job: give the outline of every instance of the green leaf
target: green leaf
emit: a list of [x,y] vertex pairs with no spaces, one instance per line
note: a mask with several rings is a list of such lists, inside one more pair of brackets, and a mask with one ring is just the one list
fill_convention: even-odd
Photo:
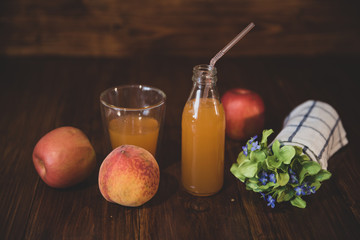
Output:
[[278,154],[278,159],[286,164],[290,164],[290,163],[292,159],[295,155],[296,152],[293,146],[283,146],[280,150]]
[[271,188],[275,186],[275,183],[269,182],[265,185],[262,185],[258,186],[258,189],[263,192],[267,192],[265,191],[269,189],[270,188]]
[[279,193],[277,197],[277,200],[275,201],[279,202],[279,203],[284,201],[285,192],[283,191],[279,192]]
[[288,172],[289,165],[283,164],[281,164],[281,165],[278,169],[282,170],[284,172]]
[[303,154],[303,149],[301,147],[297,146],[292,146],[295,148],[296,154],[296,155],[300,155],[299,156]]
[[235,163],[233,164],[232,165],[230,169],[230,172],[237,178],[241,181],[244,182],[246,178],[242,173],[240,170],[239,165],[240,164]]
[[237,161],[237,162],[239,165],[246,159],[248,159],[247,156],[246,157],[242,151],[238,156]]
[[253,182],[246,182],[246,188],[247,190],[251,190],[255,192],[259,192],[262,191],[258,189],[258,184]]
[[306,206],[306,202],[302,199],[300,197],[296,196],[295,198],[290,201],[291,204],[296,207],[301,208],[305,208]]
[[286,194],[285,189],[286,191],[286,187],[282,187],[278,188],[276,192],[277,192],[277,202],[283,202]]
[[276,156],[272,155],[273,156],[268,156],[266,160],[266,163],[269,169],[273,170],[279,168],[282,163],[282,162],[277,159]]
[[267,130],[263,130],[262,135],[261,145],[264,147],[267,147],[268,143],[267,145],[267,139],[273,132],[273,130],[271,129]]
[[303,162],[306,161],[310,161],[310,158],[307,156],[309,155],[303,154],[300,156]]
[[285,163],[286,164],[290,164],[291,161],[294,156],[295,156],[296,152],[294,147],[292,146],[284,146],[280,148],[281,143],[277,140],[276,139],[272,145],[272,150],[274,154],[280,161]]
[[294,197],[295,193],[293,190],[289,190],[285,187],[280,187],[282,188],[278,188],[280,189],[276,191],[278,192],[277,202],[289,201],[290,199]]
[[313,182],[310,186],[312,187],[315,186],[315,189],[316,191],[320,188],[321,184],[319,181],[317,181]]
[[258,166],[258,164],[249,160],[245,159],[241,164],[238,164],[234,163],[230,169],[234,176],[241,180],[243,183],[245,180],[245,178],[250,178],[254,177],[257,172]]
[[295,191],[291,190],[290,191],[286,191],[286,193],[284,197],[284,201],[289,201],[292,197],[293,199],[294,194],[295,196]]
[[321,182],[329,179],[332,175],[329,171],[322,169],[315,175],[314,179],[315,181],[319,181]]
[[266,154],[264,152],[260,151],[253,151],[251,152],[250,153],[250,160],[254,162],[264,162],[266,158]]
[[249,182],[258,184],[259,181],[258,178],[254,177],[247,179],[247,182]]
[[276,173],[276,179],[277,183],[281,186],[285,186],[288,182],[290,178],[289,174],[287,173]]
[[280,142],[277,140],[275,140],[272,145],[272,150],[275,156],[278,157],[280,150]]
[[299,175],[299,182],[302,183],[306,176],[313,175],[317,174],[321,169],[321,167],[317,162],[311,161],[306,161],[301,164],[301,169]]
[[307,161],[309,162],[305,162],[302,166],[304,170],[305,169],[309,175],[314,175],[318,173],[321,169],[321,167],[318,162],[312,161]]

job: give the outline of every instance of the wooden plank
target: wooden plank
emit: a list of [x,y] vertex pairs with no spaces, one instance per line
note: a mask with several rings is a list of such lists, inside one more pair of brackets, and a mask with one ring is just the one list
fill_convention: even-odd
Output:
[[[30,91],[26,91],[27,88],[32,89],[30,79],[24,80],[24,76],[31,75],[36,78],[39,77],[37,71],[27,66],[22,66],[22,72],[19,72],[16,66],[18,62],[11,64],[1,60],[2,69],[0,72],[3,86],[0,91],[1,110],[0,127],[1,136],[0,139],[0,157],[3,167],[0,168],[0,184],[1,188],[0,201],[0,235],[5,239],[23,239],[24,235],[24,228],[27,224],[32,205],[39,179],[34,169],[31,157],[35,139],[41,130],[38,126],[39,122],[44,127],[48,127],[51,122],[51,113],[46,117],[38,118],[28,117],[31,115],[40,117],[47,102],[40,102],[34,99],[34,92]],[[28,101],[32,99],[35,101]]]
[[303,1],[293,0],[284,2],[275,0],[267,1],[254,0],[238,1],[227,0],[219,2],[169,1],[164,2],[120,1],[109,0],[105,1],[46,1],[40,0],[30,1],[12,0],[14,1],[2,1],[0,9],[0,54],[12,56],[45,55],[86,56],[106,56],[117,57],[153,54],[187,56],[205,56],[210,58],[248,24],[253,21],[257,27],[230,52],[231,56],[266,55],[304,55],[327,54],[359,54],[360,50],[358,43],[360,39],[360,17],[358,13],[360,7],[358,2],[346,3],[336,0],[326,2],[310,0]]
[[[64,239],[68,238],[91,239],[105,239],[109,238],[128,239],[138,239],[138,215],[137,210],[121,208],[114,204],[107,203],[100,194],[97,183],[97,171],[95,171],[89,180],[72,188],[63,190],[50,188],[40,180],[32,200],[27,213],[28,218],[22,218],[25,222],[22,226],[22,233],[25,239]],[[98,81],[96,72],[99,65],[86,62],[81,64],[73,64],[63,60],[56,61],[50,64],[42,60],[26,63],[36,68],[35,72],[39,73],[39,79],[34,75],[27,76],[30,89],[29,94],[35,92],[37,101],[32,102],[33,106],[27,109],[36,110],[27,116],[32,123],[44,117],[49,120],[46,125],[42,125],[40,121],[33,125],[40,127],[46,132],[56,127],[67,125],[78,127],[88,135],[96,147],[98,162],[98,168],[103,158],[105,153],[99,150],[102,144],[102,128],[100,123],[99,106],[98,98],[100,89],[104,88],[105,81]],[[33,166],[28,166],[33,177],[37,176]],[[30,143],[35,143],[43,134],[31,140]],[[39,114],[37,108],[42,108]],[[88,81],[93,84],[87,86]],[[23,168],[22,172],[29,171]],[[11,232],[8,236],[13,236]],[[22,199],[17,197],[14,199]]]
[[[153,58],[140,56],[126,59],[87,58],[8,58],[0,60],[2,85],[0,89],[0,109],[7,114],[0,118],[0,164],[0,188],[4,194],[0,194],[0,235],[8,239],[219,239],[360,239],[359,199],[357,179],[360,173],[356,153],[359,131],[357,120],[360,112],[349,104],[359,102],[358,87],[359,72],[358,67],[359,58],[329,58],[325,57],[283,58],[268,57],[224,58],[218,62],[218,86],[221,94],[233,87],[249,88],[261,94],[266,104],[266,128],[273,128],[278,133],[285,117],[296,105],[310,98],[314,98],[328,102],[338,110],[348,134],[349,145],[333,157],[328,165],[333,177],[323,185],[315,195],[306,198],[308,205],[306,209],[298,209],[284,203],[271,210],[259,195],[249,191],[228,171],[245,142],[226,139],[225,180],[223,189],[216,196],[205,198],[196,198],[182,191],[180,175],[181,112],[191,88],[192,67],[198,63],[207,62],[207,58],[194,58],[157,56]],[[32,149],[38,139],[50,129],[63,125],[72,125],[80,128],[88,135],[96,150],[99,165],[106,155],[103,140],[98,98],[101,91],[112,85],[135,83],[158,86],[168,95],[163,148],[159,160],[161,175],[159,191],[153,199],[139,208],[129,208],[109,203],[101,196],[97,184],[97,171],[85,183],[69,189],[61,190],[49,188],[38,177],[32,165],[31,158]]]

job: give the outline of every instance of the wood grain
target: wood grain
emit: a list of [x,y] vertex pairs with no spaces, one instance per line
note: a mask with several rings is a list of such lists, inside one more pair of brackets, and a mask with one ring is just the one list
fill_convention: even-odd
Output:
[[[249,191],[228,171],[244,143],[226,139],[225,168],[225,182],[222,191],[213,197],[199,198],[191,196],[183,191],[180,180],[181,111],[190,92],[192,67],[207,58],[168,57],[164,56],[154,58],[143,56],[118,59],[106,58],[30,57],[0,57],[0,77],[2,85],[0,89],[0,109],[2,113],[0,120],[0,236],[4,239],[304,239],[360,239],[360,213],[358,183],[360,165],[357,155],[360,132],[358,125],[359,110],[351,105],[359,101],[359,84],[358,57],[257,57],[225,58],[218,62],[218,87],[221,94],[232,87],[242,87],[254,90],[262,96],[266,105],[266,128],[273,128],[276,133],[280,131],[283,119],[295,106],[308,99],[316,99],[328,102],[338,111],[348,135],[349,144],[330,159],[329,170],[334,174],[315,195],[306,198],[307,209],[298,209],[286,204],[277,204],[275,209],[270,209],[259,195]],[[90,139],[97,153],[98,167],[106,155],[99,109],[99,93],[110,86],[131,83],[153,85],[162,89],[167,95],[167,104],[165,128],[161,154],[158,159],[161,170],[160,189],[152,200],[139,208],[127,208],[108,202],[101,196],[97,184],[97,171],[85,182],[77,186],[63,190],[54,189],[47,186],[39,178],[32,164],[31,154],[36,142],[47,132],[56,127],[70,125],[82,129]]]
[[0,4],[0,54],[10,56],[27,56],[31,55],[44,56],[60,55],[65,56],[100,56],[117,57],[151,55],[155,54],[198,57],[205,56],[209,59],[252,21],[257,26],[230,52],[231,56],[282,55],[312,55],[321,54],[352,55],[360,53],[359,40],[360,42],[360,5],[358,1],[349,1],[333,0],[329,1],[299,0],[280,1],[244,0],[201,1],[179,0],[153,1],[137,0],[133,1],[103,0],[58,0],[54,1],[36,0],[31,1],[17,0],[3,0]]

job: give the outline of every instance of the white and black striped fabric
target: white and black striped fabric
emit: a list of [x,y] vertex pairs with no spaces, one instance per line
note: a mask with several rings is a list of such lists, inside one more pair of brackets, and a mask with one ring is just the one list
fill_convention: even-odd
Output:
[[284,127],[275,139],[279,140],[283,145],[295,145],[303,148],[303,152],[307,154],[313,161],[318,161],[323,169],[327,169],[328,163],[328,159],[337,151],[348,143],[346,136],[346,134],[339,116],[335,109],[328,104],[320,101],[309,100],[294,108],[284,121]]

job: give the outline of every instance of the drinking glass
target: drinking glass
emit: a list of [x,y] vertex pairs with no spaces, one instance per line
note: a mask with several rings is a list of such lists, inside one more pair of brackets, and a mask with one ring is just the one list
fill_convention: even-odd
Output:
[[100,102],[102,119],[108,150],[114,149],[121,145],[135,145],[143,148],[149,151],[155,157],[156,153],[159,148],[163,123],[165,114],[166,96],[162,90],[154,87],[142,85],[124,85],[110,88],[102,92],[100,96]]

